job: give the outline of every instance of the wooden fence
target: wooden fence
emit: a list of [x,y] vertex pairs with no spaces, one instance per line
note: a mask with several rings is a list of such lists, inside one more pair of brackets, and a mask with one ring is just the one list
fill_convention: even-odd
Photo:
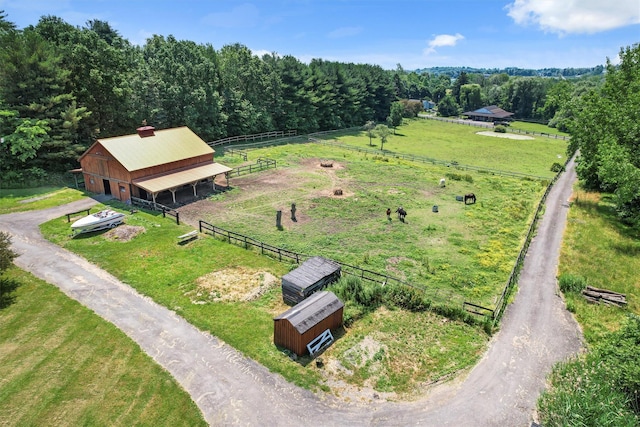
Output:
[[574,156],[569,156],[565,163],[565,167],[562,171],[558,172],[548,185],[543,196],[539,202],[533,219],[530,225],[524,242],[520,250],[502,293],[496,304],[495,308],[492,315],[494,324],[500,320],[505,308],[510,294],[514,286],[518,281],[520,272],[522,268],[527,251],[535,233],[539,219],[544,208],[545,203],[549,193],[555,183],[566,168],[567,165]]
[[[420,290],[433,302],[449,306],[460,307],[474,314],[492,315],[493,310],[466,301],[459,295],[450,290],[433,289],[409,283],[394,277],[333,260],[341,266],[342,273],[349,274],[364,280],[376,283],[382,286],[394,284]],[[258,251],[263,255],[269,256],[282,262],[287,261],[299,264],[312,256],[302,254],[265,243],[248,236],[221,228],[200,219],[199,224],[199,231],[204,234],[208,234],[229,243],[241,246],[248,250]],[[468,309],[473,306],[473,310]]]
[[239,176],[261,171],[267,169],[272,168],[276,168],[277,165],[275,160],[266,158],[258,158],[255,163],[234,168],[228,172],[228,177],[235,176]]
[[176,224],[180,225],[179,212],[175,210],[158,203],[134,197],[131,197],[131,205],[144,209],[161,212],[164,219],[168,215],[176,219]]
[[260,140],[277,138],[290,137],[298,135],[296,130],[289,130],[287,131],[273,131],[255,134],[247,135],[234,136],[206,143],[210,146],[213,147],[239,142],[243,142]]

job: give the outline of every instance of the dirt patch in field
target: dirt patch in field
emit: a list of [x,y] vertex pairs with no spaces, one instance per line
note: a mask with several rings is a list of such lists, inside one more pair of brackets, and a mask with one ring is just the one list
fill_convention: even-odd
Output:
[[135,237],[147,230],[142,226],[135,226],[123,224],[110,230],[104,234],[105,239],[112,241],[119,241],[124,242],[132,240]]
[[236,267],[213,272],[201,277],[196,280],[197,286],[195,290],[187,293],[194,304],[203,304],[207,302],[222,301],[251,301],[257,299],[272,287],[277,285],[278,280],[273,274],[263,271],[258,271],[243,267]]
[[483,131],[481,132],[477,132],[478,135],[494,137],[511,139],[518,140],[532,140],[536,138],[534,138],[529,136],[509,133],[503,133],[488,131]]
[[353,375],[353,371],[345,366],[338,360],[334,358],[327,358],[326,363],[320,371],[323,377],[325,384],[331,388],[332,392],[337,396],[346,401],[361,402],[371,402],[377,400],[393,400],[397,397],[395,393],[388,393],[378,392],[374,389],[377,376],[375,372],[382,370],[382,363],[380,355],[384,355],[387,351],[387,347],[370,336],[366,336],[361,341],[345,352],[344,357],[345,363],[356,368],[361,368],[366,365],[369,372],[374,374],[359,387],[346,382],[341,377]]
[[[321,197],[334,198],[348,198],[355,194],[350,180],[338,176],[337,172],[346,169],[345,164],[335,161],[329,161],[318,158],[309,158],[287,168],[271,169],[252,174],[231,178],[231,187],[238,190],[238,193],[213,203],[208,200],[197,201],[178,208],[181,220],[196,227],[199,219],[208,218],[215,222],[213,216],[218,214],[222,217],[236,213],[240,215],[254,213],[237,208],[243,204],[259,197],[265,199],[267,204],[262,206],[257,206],[256,212],[264,211],[265,205],[273,210],[273,224],[275,224],[277,210],[282,210],[282,224],[284,228],[294,227],[307,223],[310,219],[306,213],[311,207],[308,200]],[[303,200],[294,190],[312,181],[315,176],[324,176],[323,184],[306,192]],[[296,202],[297,208],[295,219],[291,218],[291,202]],[[322,167],[323,163],[331,163],[332,167]]]

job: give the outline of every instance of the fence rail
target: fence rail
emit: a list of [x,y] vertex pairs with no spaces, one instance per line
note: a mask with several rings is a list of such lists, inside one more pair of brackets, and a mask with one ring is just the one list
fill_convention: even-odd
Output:
[[265,158],[258,158],[255,163],[237,167],[228,172],[228,177],[236,176],[236,177],[247,174],[261,171],[267,169],[272,168],[276,168],[277,166],[276,160]]
[[501,295],[497,302],[492,316],[494,321],[494,324],[500,320],[507,303],[509,295],[519,278],[519,274],[523,265],[525,257],[536,230],[540,216],[549,193],[555,183],[566,168],[566,167],[573,157],[573,155],[567,158],[564,169],[558,172],[548,185],[543,196],[539,202],[533,219],[530,225],[524,242],[520,250],[508,279]]
[[[397,278],[333,260],[340,265],[342,272],[383,286],[393,284],[412,288],[421,291],[434,302],[450,306],[456,306],[465,309],[471,313],[484,315],[485,311],[492,314],[493,310],[471,303],[467,302],[459,295],[450,290],[434,289],[412,284]],[[299,264],[312,256],[302,254],[265,243],[251,237],[216,226],[205,221],[199,219],[199,231],[204,234],[208,234],[232,244],[241,246],[248,250],[257,250],[263,255],[269,256],[280,261],[291,261]],[[466,309],[474,306],[474,311]]]
[[180,225],[179,212],[175,210],[161,204],[155,202],[142,199],[134,197],[131,197],[131,205],[144,209],[161,212],[164,219],[168,215],[176,219],[176,224]]
[[290,130],[286,131],[273,131],[255,134],[247,135],[233,136],[207,143],[209,146],[214,147],[232,143],[236,142],[247,141],[252,141],[275,138],[290,137],[297,135],[297,130]]

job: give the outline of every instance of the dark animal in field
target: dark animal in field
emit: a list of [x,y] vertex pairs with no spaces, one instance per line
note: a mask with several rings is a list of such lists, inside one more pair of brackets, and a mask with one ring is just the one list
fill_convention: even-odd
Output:
[[475,194],[471,193],[464,195],[464,203],[467,204],[475,204],[476,202],[476,198]]
[[397,208],[396,213],[398,213],[398,217],[400,221],[404,222],[407,213],[402,206]]

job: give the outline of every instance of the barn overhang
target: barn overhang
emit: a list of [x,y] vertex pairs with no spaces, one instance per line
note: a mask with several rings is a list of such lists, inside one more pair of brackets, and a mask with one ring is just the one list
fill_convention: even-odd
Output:
[[188,184],[192,185],[194,193],[194,197],[197,196],[196,187],[199,181],[211,178],[213,179],[217,176],[231,171],[232,169],[224,165],[215,162],[182,169],[165,174],[133,180],[132,184],[144,190],[152,195],[154,202],[157,195],[163,191],[171,191],[175,204],[175,191],[183,186]]

